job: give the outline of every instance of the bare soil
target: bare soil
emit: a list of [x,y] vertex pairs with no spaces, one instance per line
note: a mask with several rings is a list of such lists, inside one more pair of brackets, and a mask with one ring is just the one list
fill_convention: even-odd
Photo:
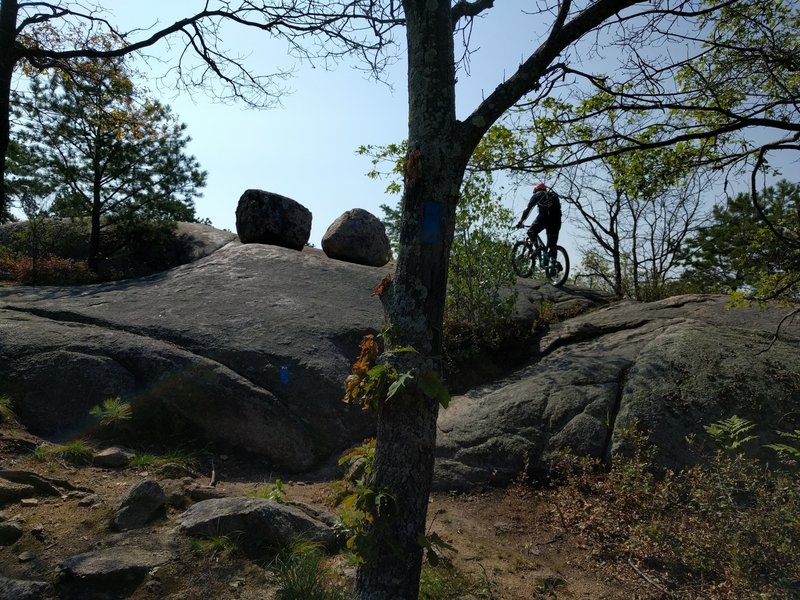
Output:
[[[55,462],[44,463],[31,457],[30,448],[41,441],[18,429],[0,426],[0,469],[30,471],[51,479],[65,480],[78,489],[58,497],[37,496],[36,501],[0,506],[0,520],[17,520],[23,524],[24,534],[15,544],[0,548],[0,576],[56,582],[59,563],[66,557],[120,543],[134,546],[167,545],[174,550],[176,558],[148,575],[128,597],[135,600],[268,599],[274,597],[275,577],[267,567],[268,559],[258,560],[192,550],[188,539],[173,532],[183,509],[170,507],[164,516],[145,528],[121,538],[107,527],[125,492],[145,478],[157,478],[158,473],[132,468],[108,469]],[[490,598],[496,600],[567,599],[657,599],[659,591],[630,565],[602,561],[581,538],[560,528],[556,512],[551,509],[547,492],[520,482],[508,488],[468,494],[434,494],[429,502],[429,528],[458,551],[450,555],[455,567],[476,584],[466,598]],[[230,495],[244,495],[271,486],[277,476],[250,458],[217,456],[215,462],[216,488]],[[284,477],[287,499],[306,502],[335,512],[342,487],[333,477],[301,480]],[[344,577],[352,577],[354,570],[343,558],[336,558],[333,567]],[[198,466],[195,482],[207,486],[211,477],[210,465]]]

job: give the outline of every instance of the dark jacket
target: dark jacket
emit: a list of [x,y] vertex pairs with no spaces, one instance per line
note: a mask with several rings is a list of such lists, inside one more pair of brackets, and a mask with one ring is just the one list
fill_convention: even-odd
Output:
[[560,199],[557,193],[550,190],[540,190],[533,193],[525,210],[519,222],[524,222],[527,218],[534,206],[538,206],[539,212],[539,217],[544,218],[561,218],[561,212]]

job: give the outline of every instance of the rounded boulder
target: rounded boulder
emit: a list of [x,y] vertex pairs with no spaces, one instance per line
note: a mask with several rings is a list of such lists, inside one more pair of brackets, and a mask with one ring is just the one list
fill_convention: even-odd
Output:
[[297,250],[302,250],[310,238],[312,214],[309,210],[293,199],[266,191],[250,189],[244,192],[239,201],[236,211],[236,229],[241,242],[245,244],[251,243],[270,244]]
[[322,239],[322,249],[328,257],[342,261],[378,267],[385,265],[390,257],[390,244],[386,233],[384,224],[376,217],[365,210],[356,208],[346,212],[334,221],[328,228]]

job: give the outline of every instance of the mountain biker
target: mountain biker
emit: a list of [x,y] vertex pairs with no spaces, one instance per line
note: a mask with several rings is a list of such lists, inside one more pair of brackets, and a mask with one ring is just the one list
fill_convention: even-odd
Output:
[[557,245],[562,216],[559,195],[540,182],[534,186],[534,191],[525,210],[516,226],[518,229],[524,227],[524,223],[534,206],[538,206],[538,214],[528,230],[528,235],[535,238],[542,230],[546,230],[548,255],[552,262],[557,261]]

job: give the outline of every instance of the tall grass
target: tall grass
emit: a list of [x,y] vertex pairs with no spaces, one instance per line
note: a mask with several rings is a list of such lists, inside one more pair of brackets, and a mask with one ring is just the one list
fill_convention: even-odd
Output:
[[91,464],[94,452],[94,448],[87,442],[81,439],[77,439],[63,444],[44,444],[38,447],[33,453],[33,457],[43,462],[56,461],[61,461],[77,465]]
[[345,585],[335,581],[335,575],[331,568],[326,565],[326,556],[319,544],[304,541],[295,543],[285,550],[271,563],[270,567],[277,577],[278,583],[275,596],[275,600],[351,600],[352,592]]

